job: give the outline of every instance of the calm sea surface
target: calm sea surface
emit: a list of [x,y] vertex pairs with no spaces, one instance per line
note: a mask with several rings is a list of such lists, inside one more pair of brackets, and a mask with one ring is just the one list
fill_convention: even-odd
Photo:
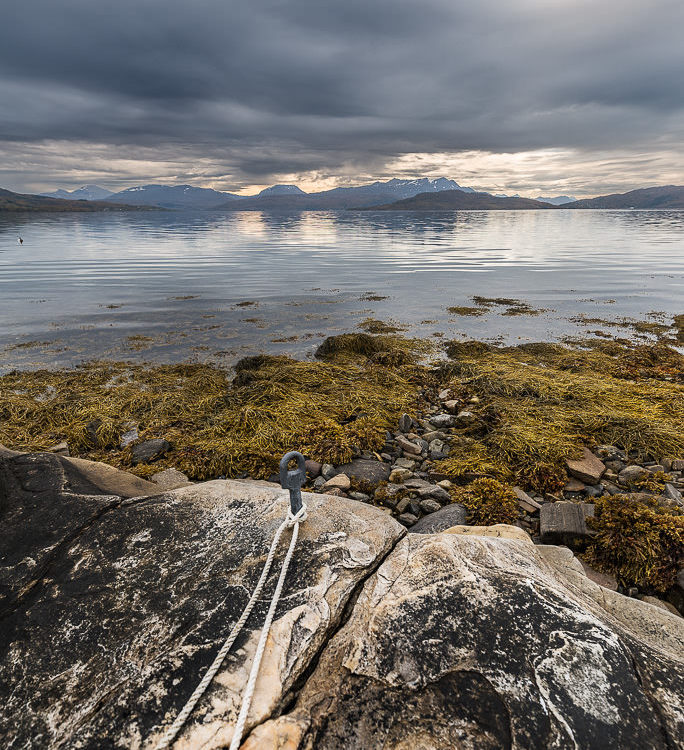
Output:
[[[596,319],[642,318],[655,311],[667,315],[684,312],[684,211],[485,211],[448,213],[342,212],[306,212],[297,214],[164,212],[102,214],[28,215],[0,218],[0,369],[61,365],[102,357],[162,361],[193,359],[230,363],[250,352],[269,351],[303,355],[312,352],[325,334],[355,329],[366,317],[392,321],[421,336],[472,337],[510,341],[554,339],[610,326],[573,320],[579,315]],[[471,296],[518,298],[545,313],[508,317],[505,306],[494,305],[481,317],[451,315],[446,307],[472,304]]]

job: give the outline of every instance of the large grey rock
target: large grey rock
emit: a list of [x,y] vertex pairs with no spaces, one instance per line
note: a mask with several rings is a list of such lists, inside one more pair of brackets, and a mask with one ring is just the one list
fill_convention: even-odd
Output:
[[409,530],[413,533],[419,533],[423,534],[440,532],[445,530],[454,526],[465,524],[467,513],[465,507],[457,503],[452,503],[422,518]]
[[[227,481],[208,482],[146,498],[133,499],[69,492],[61,460],[54,455],[0,456],[0,521],[3,531],[0,573],[0,731],[4,748],[149,748],[181,709],[235,623],[255,585],[275,530],[285,516],[288,501],[284,492],[264,485]],[[277,712],[340,620],[346,604],[357,587],[405,531],[380,509],[348,500],[304,493],[310,516],[300,527],[300,537],[266,648],[247,725],[249,729]],[[228,744],[274,582],[274,574],[238,641],[173,747],[215,749]],[[277,573],[291,534],[287,531],[273,567]]]
[[592,583],[566,559],[554,565],[546,561],[528,539],[442,533],[406,536],[364,587],[348,622],[328,645],[290,712],[255,729],[242,750],[308,749],[324,750],[380,748],[394,750],[453,748],[481,749],[660,749],[682,747],[684,740],[684,687],[681,680],[684,654],[684,630],[681,619],[637,600],[628,599]]

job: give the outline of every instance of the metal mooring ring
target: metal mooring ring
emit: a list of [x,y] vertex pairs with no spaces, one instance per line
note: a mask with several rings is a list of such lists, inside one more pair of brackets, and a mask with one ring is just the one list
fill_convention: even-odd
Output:
[[[280,461],[279,470],[280,484],[283,489],[288,489],[290,494],[290,507],[292,515],[296,515],[302,507],[301,486],[306,482],[306,472],[305,459],[303,455],[296,451],[292,451],[285,454]],[[297,468],[294,470],[288,470],[288,466],[291,460],[297,460]]]

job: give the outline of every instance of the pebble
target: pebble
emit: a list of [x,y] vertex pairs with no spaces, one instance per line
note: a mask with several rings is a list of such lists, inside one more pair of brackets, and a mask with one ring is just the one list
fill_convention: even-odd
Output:
[[416,465],[416,461],[410,458],[402,457],[403,458],[398,458],[395,462],[394,466],[398,468],[403,468],[411,470],[415,469]]
[[399,467],[392,470],[389,477],[389,481],[392,483],[401,484],[405,481],[413,477],[413,472],[408,469]]
[[455,418],[453,415],[444,413],[431,416],[429,420],[430,424],[439,429],[441,428],[454,426],[455,422]]
[[400,432],[407,433],[412,427],[413,423],[413,419],[407,414],[403,414],[399,420],[398,424]]
[[335,467],[329,464],[323,464],[321,470],[321,474],[323,478],[327,480],[333,478],[337,473]]
[[422,451],[421,447],[410,441],[402,435],[399,435],[395,440],[398,446],[404,451],[408,453],[416,455],[420,455]]
[[648,471],[642,467],[637,465],[629,465],[618,474],[618,480],[620,484],[629,485],[633,483],[637,480],[648,475]]
[[402,513],[398,516],[397,520],[403,525],[407,527],[411,527],[419,520],[417,516],[411,513],[407,512],[406,513]]
[[160,457],[166,453],[171,449],[170,443],[164,439],[158,438],[154,438],[143,442],[133,446],[131,453],[131,459],[133,464],[148,463]]
[[440,503],[435,500],[431,498],[427,498],[420,501],[419,506],[422,511],[427,514],[432,513],[441,509]]
[[346,491],[351,487],[351,480],[346,474],[340,473],[327,480],[323,486],[323,488],[326,492],[331,489],[336,488]]

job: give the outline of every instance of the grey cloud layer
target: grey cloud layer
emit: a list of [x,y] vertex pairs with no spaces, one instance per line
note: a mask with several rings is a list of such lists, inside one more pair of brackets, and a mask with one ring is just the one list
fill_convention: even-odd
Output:
[[0,37],[0,140],[26,144],[47,139],[146,147],[192,144],[193,151],[214,159],[239,183],[259,180],[273,174],[377,164],[411,152],[506,151],[546,148],[661,150],[681,146],[684,129],[684,5],[678,0],[591,0],[344,0],[233,1],[229,0],[124,0],[109,4],[92,0],[23,0],[3,9]]

